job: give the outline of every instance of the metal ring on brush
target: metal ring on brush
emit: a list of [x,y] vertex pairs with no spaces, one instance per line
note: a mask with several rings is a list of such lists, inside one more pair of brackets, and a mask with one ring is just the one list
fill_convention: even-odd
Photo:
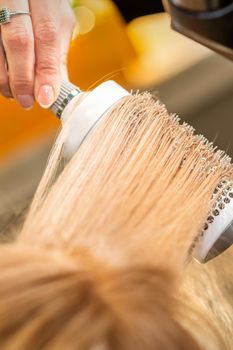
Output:
[[60,92],[58,97],[54,104],[50,107],[51,111],[60,119],[64,110],[71,100],[80,93],[81,93],[81,90],[70,82],[62,81],[60,89]]

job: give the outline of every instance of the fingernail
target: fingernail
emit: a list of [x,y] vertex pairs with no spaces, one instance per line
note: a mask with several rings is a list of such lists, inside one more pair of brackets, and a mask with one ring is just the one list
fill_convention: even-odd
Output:
[[23,108],[28,109],[28,110],[32,108],[34,103],[34,99],[33,96],[29,95],[18,95],[17,98],[18,102],[20,103]]
[[54,91],[52,87],[53,86],[48,85],[44,85],[40,87],[37,99],[38,101],[38,102],[42,108],[49,108],[54,102],[55,98]]

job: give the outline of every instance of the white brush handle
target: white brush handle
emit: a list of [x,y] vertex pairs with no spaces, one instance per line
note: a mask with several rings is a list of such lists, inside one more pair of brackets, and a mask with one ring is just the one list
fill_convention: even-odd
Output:
[[114,104],[124,97],[130,95],[130,93],[119,85],[113,81],[106,81],[87,94],[80,103],[75,106],[70,116],[67,115],[69,111],[65,109],[61,119],[64,120],[68,117],[71,118],[69,124],[69,128],[66,143],[64,147],[64,154],[66,158],[71,158],[87,135],[95,125],[105,114]]

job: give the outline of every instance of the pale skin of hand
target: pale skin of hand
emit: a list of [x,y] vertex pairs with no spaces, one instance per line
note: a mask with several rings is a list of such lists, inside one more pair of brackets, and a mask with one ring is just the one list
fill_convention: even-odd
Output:
[[36,100],[42,107],[47,108],[54,102],[57,97],[59,92],[61,79],[66,76],[66,58],[75,22],[74,16],[68,0],[0,0],[0,8],[8,8],[11,10],[25,10],[30,12],[31,16],[25,15],[18,15],[11,18],[11,23],[0,26],[0,93],[7,98],[15,98],[23,108],[30,109]]

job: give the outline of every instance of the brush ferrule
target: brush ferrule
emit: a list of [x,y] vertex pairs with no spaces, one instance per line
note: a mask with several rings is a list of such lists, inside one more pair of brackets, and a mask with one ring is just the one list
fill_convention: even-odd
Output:
[[71,100],[81,92],[81,90],[70,82],[62,81],[60,90],[59,95],[57,99],[54,104],[50,107],[51,111],[59,118],[61,118],[64,110]]

